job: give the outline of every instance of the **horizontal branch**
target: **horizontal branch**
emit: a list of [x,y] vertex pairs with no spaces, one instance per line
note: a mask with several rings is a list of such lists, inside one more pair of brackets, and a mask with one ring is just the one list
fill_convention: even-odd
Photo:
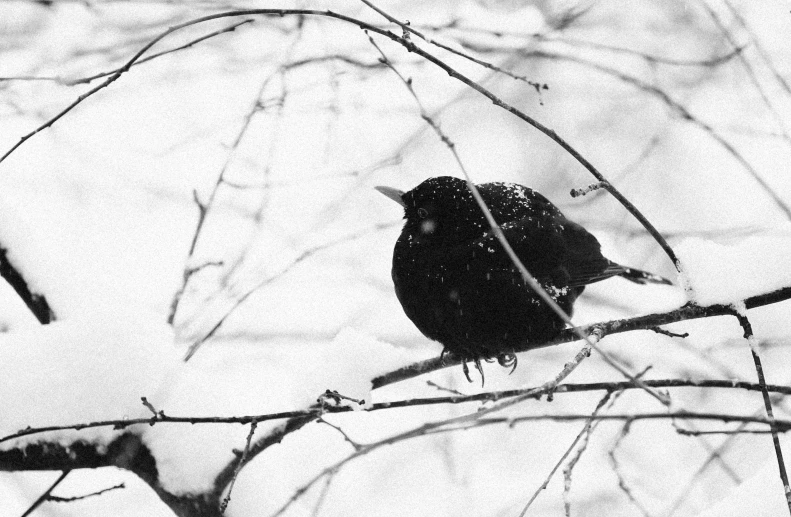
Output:
[[[671,323],[714,316],[731,315],[735,312],[731,305],[719,304],[701,306],[689,303],[672,311],[604,322],[564,330],[556,339],[543,343],[527,343],[514,349],[514,352],[520,352],[557,345],[578,340],[578,331],[589,334],[594,330],[601,332],[603,336],[637,330],[652,330],[652,328]],[[439,357],[411,364],[373,379],[372,384],[375,389],[444,368],[460,364],[462,359],[449,353],[443,358]],[[744,300],[746,308],[750,309],[791,299],[791,287],[786,287],[771,292],[751,297]]]
[[[478,427],[484,425],[501,424],[514,425],[519,423],[535,421],[585,421],[592,420],[596,421],[607,420],[626,422],[630,423],[639,420],[665,420],[670,419],[719,421],[726,423],[733,422],[771,426],[776,425],[779,432],[786,432],[791,430],[791,420],[778,420],[752,415],[737,415],[725,413],[701,413],[686,411],[675,411],[673,412],[636,413],[612,414],[553,414],[531,415],[512,417],[486,417],[465,423],[461,428]],[[687,434],[684,430],[679,434]]]
[[[146,418],[95,421],[87,423],[33,428],[27,428],[0,438],[0,443],[27,436],[49,432],[104,427],[111,427],[121,429],[137,425],[154,425],[166,423],[209,424],[242,424],[303,417],[311,420],[324,414],[356,411],[352,406],[325,406],[306,409],[257,415],[250,415],[234,417],[173,417],[160,412],[154,417]],[[534,398],[538,399],[545,395],[598,391],[608,391],[612,392],[640,388],[633,381],[620,382],[570,383],[558,385],[555,389],[538,390],[531,388],[486,392],[467,395],[457,395],[441,397],[414,398],[373,404],[364,411],[374,411],[407,407],[443,404],[456,404],[473,402],[496,401],[522,396],[534,390]],[[761,392],[763,388],[759,383],[730,380],[658,379],[641,381],[646,385],[655,388],[706,388],[739,389]],[[783,395],[791,395],[791,386],[768,384],[766,388],[768,392]]]

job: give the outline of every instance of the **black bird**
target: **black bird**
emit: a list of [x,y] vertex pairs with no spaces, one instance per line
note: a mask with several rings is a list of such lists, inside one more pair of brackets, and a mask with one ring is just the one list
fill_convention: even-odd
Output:
[[[444,345],[442,357],[451,352],[462,359],[465,376],[471,381],[466,361],[472,361],[483,378],[481,359],[515,369],[517,361],[514,349],[530,343],[540,344],[557,336],[565,326],[563,320],[524,283],[521,275],[495,236],[464,180],[443,176],[428,179],[406,193],[390,187],[375,188],[404,207],[406,222],[394,248],[392,275],[396,294],[406,314],[425,336]],[[605,258],[595,237],[581,226],[569,220],[543,195],[527,187],[513,183],[496,182],[477,185],[478,190],[517,256],[537,281],[567,314],[571,315],[573,303],[588,284],[617,275],[637,283],[672,284],[660,276],[620,265]]]

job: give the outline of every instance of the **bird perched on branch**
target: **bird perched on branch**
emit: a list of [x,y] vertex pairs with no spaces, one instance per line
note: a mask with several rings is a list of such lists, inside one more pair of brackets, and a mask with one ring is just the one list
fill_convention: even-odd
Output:
[[[521,274],[495,236],[483,213],[464,180],[443,176],[428,179],[407,193],[387,186],[375,188],[404,207],[406,222],[394,248],[392,275],[396,294],[406,314],[425,336],[443,345],[442,358],[451,353],[462,360],[465,376],[471,381],[467,362],[472,361],[484,380],[481,360],[497,360],[500,365],[515,369],[517,360],[514,349],[548,341],[557,336],[565,326],[564,321],[524,282]],[[605,258],[595,237],[581,226],[569,220],[543,195],[520,184],[496,182],[477,185],[478,190],[513,250],[527,269],[554,301],[570,316],[576,299],[588,285],[617,275],[637,283],[672,284],[660,276],[620,265]]]

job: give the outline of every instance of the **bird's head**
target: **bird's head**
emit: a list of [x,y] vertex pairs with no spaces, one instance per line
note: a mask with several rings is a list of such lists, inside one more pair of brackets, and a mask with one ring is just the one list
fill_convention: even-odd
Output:
[[459,241],[477,237],[488,228],[484,217],[467,186],[465,181],[454,177],[442,176],[428,179],[407,193],[391,187],[374,187],[380,192],[404,207],[405,228],[416,237],[432,240]]

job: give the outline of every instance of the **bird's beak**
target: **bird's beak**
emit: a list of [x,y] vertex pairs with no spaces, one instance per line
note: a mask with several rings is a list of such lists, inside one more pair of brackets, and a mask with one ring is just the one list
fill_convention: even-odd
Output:
[[384,186],[376,186],[375,189],[384,195],[393,200],[405,208],[406,205],[402,197],[404,193],[403,191],[390,187]]

